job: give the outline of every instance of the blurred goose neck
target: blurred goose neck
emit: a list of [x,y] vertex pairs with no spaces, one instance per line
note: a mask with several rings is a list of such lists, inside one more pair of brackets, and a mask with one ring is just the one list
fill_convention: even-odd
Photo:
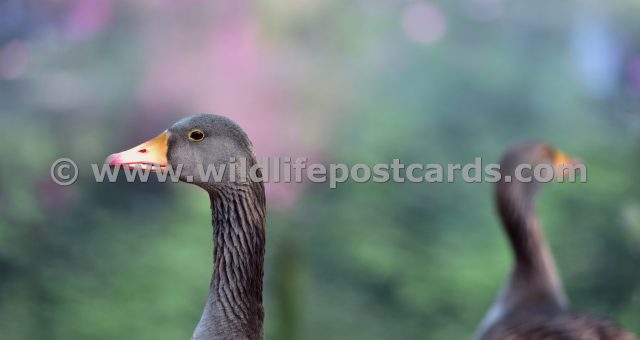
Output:
[[515,266],[505,292],[506,302],[538,309],[543,309],[548,312],[564,310],[566,306],[566,298],[553,256],[541,230],[535,207],[535,199],[539,184],[515,182],[509,183],[502,182],[498,183],[497,197],[498,209],[515,257]]

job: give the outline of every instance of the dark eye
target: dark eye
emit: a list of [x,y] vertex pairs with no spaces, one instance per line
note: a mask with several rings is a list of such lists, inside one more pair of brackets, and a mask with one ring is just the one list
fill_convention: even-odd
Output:
[[200,131],[202,130],[192,130],[189,134],[189,138],[191,141],[198,142],[204,140],[205,136],[204,132]]

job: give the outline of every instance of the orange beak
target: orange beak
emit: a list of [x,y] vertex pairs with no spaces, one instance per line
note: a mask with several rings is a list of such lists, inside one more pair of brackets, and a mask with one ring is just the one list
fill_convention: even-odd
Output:
[[165,131],[156,137],[133,148],[122,152],[109,155],[105,161],[105,163],[113,167],[126,166],[132,169],[139,168],[156,172],[164,168],[168,165],[167,157],[168,143],[170,133]]
[[573,166],[578,164],[582,162],[574,158],[567,156],[564,152],[557,150],[554,156],[553,163],[554,166],[566,165],[564,166]]
[[568,175],[571,170],[568,168],[574,167],[582,163],[580,160],[568,156],[563,152],[557,149],[554,156],[553,163],[554,167],[563,167],[563,175]]

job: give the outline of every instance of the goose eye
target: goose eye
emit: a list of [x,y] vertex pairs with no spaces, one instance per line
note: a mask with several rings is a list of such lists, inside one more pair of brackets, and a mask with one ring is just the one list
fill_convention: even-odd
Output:
[[189,134],[189,138],[191,141],[198,142],[204,140],[205,136],[205,134],[200,130],[192,130]]

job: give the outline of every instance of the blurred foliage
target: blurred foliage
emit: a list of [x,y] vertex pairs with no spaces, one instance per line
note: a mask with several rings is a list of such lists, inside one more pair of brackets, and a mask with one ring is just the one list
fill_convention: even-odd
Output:
[[[106,155],[148,139],[182,116],[200,111],[229,115],[247,129],[260,154],[306,155],[325,162],[378,163],[398,158],[407,163],[466,163],[478,156],[492,163],[511,142],[531,138],[545,139],[587,161],[590,183],[549,185],[540,198],[539,211],[574,307],[612,317],[631,330],[640,333],[640,185],[636,178],[640,170],[640,28],[637,1],[597,2],[524,2],[468,0],[457,2],[319,1],[191,2],[187,4],[147,1],[133,3],[79,0],[45,2],[9,0],[0,3],[0,154],[0,338],[5,339],[188,339],[202,312],[211,273],[211,231],[207,194],[192,186],[154,183],[94,183],[88,164],[101,162]],[[510,267],[510,255],[493,206],[493,188],[488,184],[345,183],[332,190],[325,184],[304,184],[270,188],[265,288],[266,334],[269,339],[467,339],[493,300]],[[48,176],[51,163],[59,157],[71,157],[80,165],[80,180],[69,188],[55,185]]]

